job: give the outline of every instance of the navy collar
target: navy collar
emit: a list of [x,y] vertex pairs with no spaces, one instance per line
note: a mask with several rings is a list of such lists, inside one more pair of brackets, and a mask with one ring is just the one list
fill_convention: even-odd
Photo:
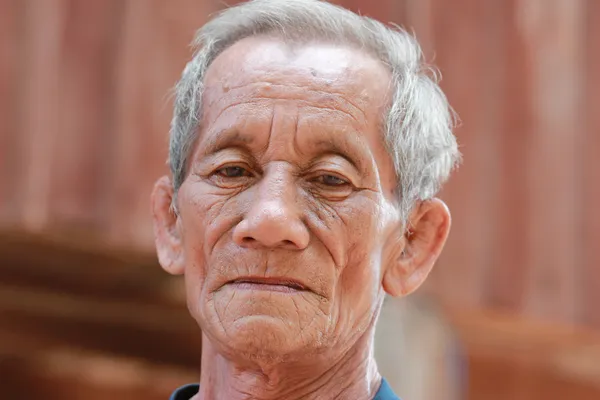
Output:
[[[198,393],[199,389],[199,384],[191,384],[182,387],[178,389],[171,395],[170,400],[187,400],[191,399],[194,395]],[[389,385],[385,379],[382,379],[381,385],[378,391],[373,400],[400,400],[394,393]]]

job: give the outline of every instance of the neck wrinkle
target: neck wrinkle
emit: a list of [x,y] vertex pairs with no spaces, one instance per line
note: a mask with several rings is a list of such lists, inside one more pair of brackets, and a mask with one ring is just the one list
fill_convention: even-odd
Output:
[[228,359],[217,352],[207,337],[203,335],[203,346],[201,366],[200,392],[191,400],[216,400],[226,398],[232,400],[271,400],[284,398],[288,400],[370,399],[374,397],[381,383],[381,379],[374,359],[373,348],[374,328],[370,327],[358,340],[351,349],[328,365],[322,363],[323,358],[315,362],[322,365],[296,367],[290,364],[281,369],[278,365],[268,366],[268,373],[258,367],[250,369],[246,360],[241,363]]

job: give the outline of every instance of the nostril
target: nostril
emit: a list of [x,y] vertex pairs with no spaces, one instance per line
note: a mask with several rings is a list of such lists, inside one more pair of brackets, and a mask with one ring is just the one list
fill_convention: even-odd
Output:
[[[254,245],[259,242],[258,240],[250,236],[247,236],[242,238],[242,244],[247,245]],[[295,247],[296,245],[294,241],[290,240],[283,240],[279,242],[279,245],[282,245],[286,247],[294,246]]]

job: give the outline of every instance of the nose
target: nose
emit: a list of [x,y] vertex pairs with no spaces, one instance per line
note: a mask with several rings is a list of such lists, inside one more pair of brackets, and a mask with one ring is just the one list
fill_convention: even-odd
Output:
[[301,250],[307,247],[310,239],[310,234],[303,220],[298,202],[296,185],[288,179],[278,176],[269,177],[265,176],[256,188],[256,195],[253,199],[249,210],[234,229],[233,234],[233,240],[242,247],[257,248],[284,248]]

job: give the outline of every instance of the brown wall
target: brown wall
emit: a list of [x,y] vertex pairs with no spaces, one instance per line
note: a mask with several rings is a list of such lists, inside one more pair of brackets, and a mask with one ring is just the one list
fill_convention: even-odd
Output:
[[[394,21],[416,30],[428,58],[441,68],[444,88],[463,122],[456,132],[464,154],[464,164],[442,193],[453,213],[454,223],[448,246],[427,288],[441,295],[442,303],[461,308],[498,308],[526,316],[600,327],[600,246],[596,245],[600,237],[600,118],[595,108],[600,91],[600,4],[594,0],[390,0],[370,1],[348,0],[336,2],[386,21]],[[221,4],[216,1],[182,0],[116,0],[94,1],[62,0],[0,0],[0,226],[2,230],[34,232],[64,236],[68,239],[148,252],[152,250],[152,231],[149,219],[148,195],[155,178],[166,172],[165,162],[171,102],[168,94],[190,54],[187,46],[195,29]]]
[[445,191],[445,196],[454,212],[454,229],[446,252],[435,277],[444,298],[466,306],[482,304],[545,319],[589,324],[600,328],[597,296],[600,286],[598,275],[598,247],[591,245],[590,237],[599,237],[597,201],[600,181],[597,176],[598,131],[585,123],[593,116],[585,111],[586,104],[597,104],[598,80],[592,76],[589,64],[600,55],[600,37],[587,31],[600,21],[597,2],[576,0],[480,1],[461,0],[457,2],[436,1],[433,20],[434,46],[446,78],[444,87],[463,120],[463,127],[457,131],[465,154],[465,165]]

